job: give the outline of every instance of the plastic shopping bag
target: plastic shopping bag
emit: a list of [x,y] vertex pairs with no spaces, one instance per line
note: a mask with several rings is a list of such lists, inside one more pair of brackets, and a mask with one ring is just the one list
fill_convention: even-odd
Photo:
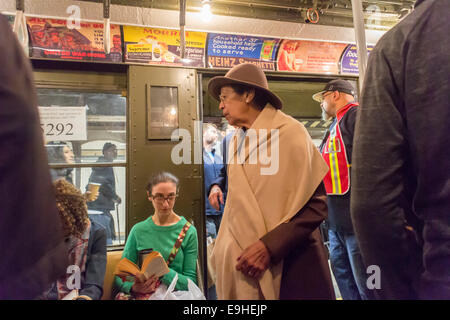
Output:
[[177,273],[168,288],[163,282],[155,292],[150,296],[149,300],[206,300],[206,299],[202,292],[198,287],[192,280],[188,279],[188,291],[174,291],[178,279],[178,275]]

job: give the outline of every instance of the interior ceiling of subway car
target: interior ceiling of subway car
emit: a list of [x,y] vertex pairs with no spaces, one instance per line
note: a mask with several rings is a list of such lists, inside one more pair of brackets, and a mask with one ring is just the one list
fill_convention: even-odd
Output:
[[[250,35],[262,35],[298,39],[309,39],[333,41],[354,42],[352,0],[254,0],[250,1],[240,0],[186,0],[186,29],[191,30],[242,33]],[[25,14],[52,17],[68,17],[67,8],[73,5],[78,5],[81,10],[81,20],[103,20],[103,2],[111,2],[111,23],[141,25],[158,27],[179,28],[179,22],[180,0],[83,0],[79,1],[59,0],[25,0]],[[365,23],[367,43],[375,44],[381,36],[412,10],[415,0],[361,0]],[[12,13],[16,10],[16,0],[0,0],[0,11]]]

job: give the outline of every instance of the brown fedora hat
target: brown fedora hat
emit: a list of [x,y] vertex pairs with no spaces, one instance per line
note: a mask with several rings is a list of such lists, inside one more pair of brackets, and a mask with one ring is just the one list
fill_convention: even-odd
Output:
[[280,109],[282,108],[282,102],[278,96],[269,90],[267,79],[262,69],[255,65],[250,63],[245,63],[235,66],[227,72],[225,76],[216,76],[211,79],[208,84],[208,91],[216,100],[220,101],[220,91],[223,86],[234,84],[240,84],[249,86],[258,89],[266,95],[269,101],[275,108]]

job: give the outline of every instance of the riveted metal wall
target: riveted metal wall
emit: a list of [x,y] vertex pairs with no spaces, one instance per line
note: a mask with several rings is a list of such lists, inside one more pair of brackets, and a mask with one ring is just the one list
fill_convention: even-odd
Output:
[[[149,217],[153,212],[153,208],[146,195],[146,186],[151,175],[160,171],[168,171],[178,177],[180,181],[180,194],[176,202],[174,211],[178,214],[193,222],[197,230],[199,241],[199,256],[200,266],[203,266],[205,245],[205,232],[203,188],[203,171],[201,162],[202,138],[194,133],[198,128],[194,122],[200,118],[198,107],[197,74],[194,69],[171,68],[142,66],[130,66],[128,71],[129,105],[129,134],[128,138],[129,152],[129,164],[128,168],[129,186],[129,205],[127,230],[129,231],[133,225]],[[188,131],[190,135],[191,157],[191,164],[175,164],[171,156],[173,149],[179,142],[168,139],[151,140],[147,130],[150,108],[149,89],[152,86],[178,87],[179,127]],[[194,163],[194,155],[195,151],[200,152],[200,163]]]

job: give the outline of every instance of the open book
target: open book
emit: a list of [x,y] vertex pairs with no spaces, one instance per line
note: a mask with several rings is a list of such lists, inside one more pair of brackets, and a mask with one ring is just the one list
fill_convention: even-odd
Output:
[[[140,268],[133,262],[126,258],[121,259],[117,265],[114,274],[122,278],[134,278],[137,273],[144,273],[147,279],[154,275],[158,278],[168,273],[169,269],[164,259],[160,253],[156,251],[152,251],[151,253],[147,254],[142,263],[142,267]],[[126,280],[132,280],[128,279]]]

